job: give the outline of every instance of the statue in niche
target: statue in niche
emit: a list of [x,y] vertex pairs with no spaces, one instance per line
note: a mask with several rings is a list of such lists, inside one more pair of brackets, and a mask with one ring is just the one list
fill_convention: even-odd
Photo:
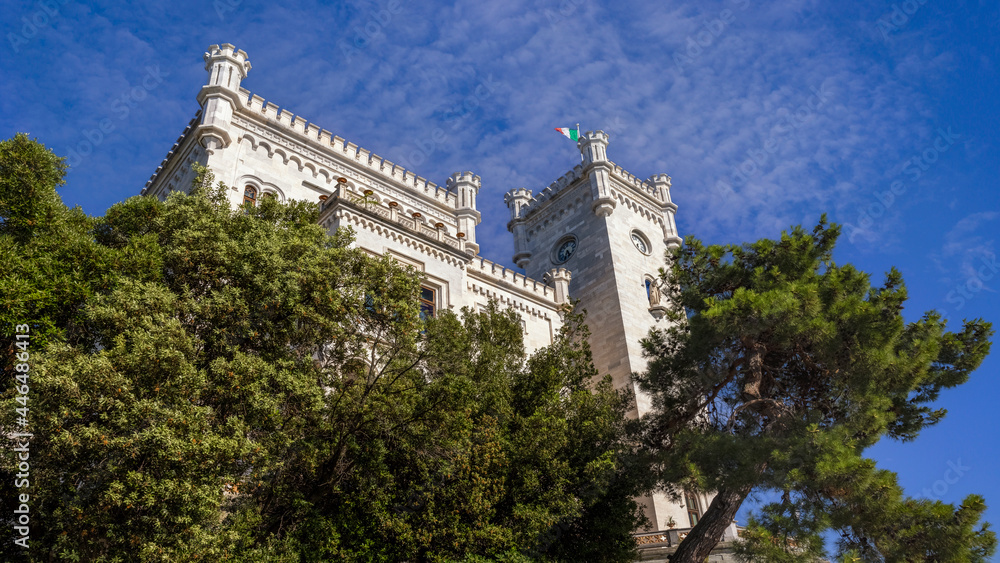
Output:
[[650,306],[656,306],[660,305],[661,297],[661,293],[657,284],[655,284],[650,280],[646,280],[645,285],[646,283],[647,295]]

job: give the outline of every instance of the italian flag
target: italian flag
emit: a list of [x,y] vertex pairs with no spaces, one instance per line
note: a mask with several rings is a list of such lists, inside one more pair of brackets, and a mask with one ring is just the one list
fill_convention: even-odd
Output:
[[579,128],[575,129],[567,128],[555,128],[555,130],[559,132],[566,137],[574,141],[577,141],[579,137]]

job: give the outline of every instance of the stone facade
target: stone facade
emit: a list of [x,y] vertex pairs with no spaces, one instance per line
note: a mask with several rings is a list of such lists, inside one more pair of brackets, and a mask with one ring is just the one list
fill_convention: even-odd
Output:
[[[267,197],[321,202],[321,224],[331,231],[348,226],[355,232],[355,245],[377,255],[389,254],[425,275],[424,306],[430,311],[441,309],[482,308],[492,299],[519,312],[523,323],[526,348],[530,351],[550,344],[561,323],[560,311],[572,296],[587,311],[596,366],[603,373],[611,373],[617,387],[633,387],[629,374],[646,368],[639,343],[664,312],[656,282],[666,249],[681,243],[673,218],[677,207],[670,200],[670,178],[663,173],[642,181],[607,159],[608,135],[601,131],[587,132],[578,139],[583,162],[537,194],[520,187],[505,194],[515,246],[514,262],[525,271],[525,275],[479,256],[476,228],[482,220],[476,206],[482,180],[472,172],[456,172],[442,187],[247,91],[240,86],[251,66],[246,53],[229,44],[211,46],[204,56],[209,79],[198,95],[199,111],[147,184],[143,194],[163,198],[172,190],[188,190],[194,175],[190,166],[196,161],[210,168],[218,179],[230,187],[229,196],[233,206]],[[679,531],[690,526],[688,508],[656,494],[642,500],[656,529],[666,530],[674,523]],[[650,411],[649,400],[636,390],[636,416]],[[697,498],[702,511],[711,498],[701,495]]]

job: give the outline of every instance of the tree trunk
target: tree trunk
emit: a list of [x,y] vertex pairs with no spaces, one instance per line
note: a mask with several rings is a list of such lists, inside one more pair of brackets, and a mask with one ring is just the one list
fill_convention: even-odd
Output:
[[717,494],[705,512],[694,527],[680,543],[676,551],[669,559],[670,563],[703,563],[721,539],[725,530],[732,522],[743,501],[753,488],[752,484],[737,488],[723,487]]

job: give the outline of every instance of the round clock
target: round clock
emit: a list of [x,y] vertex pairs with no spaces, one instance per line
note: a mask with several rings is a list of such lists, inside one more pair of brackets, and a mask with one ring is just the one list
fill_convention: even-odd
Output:
[[557,248],[555,256],[558,263],[566,262],[572,255],[576,249],[577,245],[577,240],[573,237],[562,242]]
[[631,235],[631,239],[633,243],[638,250],[644,254],[648,254],[649,250],[648,245],[643,237],[637,232],[633,231]]

